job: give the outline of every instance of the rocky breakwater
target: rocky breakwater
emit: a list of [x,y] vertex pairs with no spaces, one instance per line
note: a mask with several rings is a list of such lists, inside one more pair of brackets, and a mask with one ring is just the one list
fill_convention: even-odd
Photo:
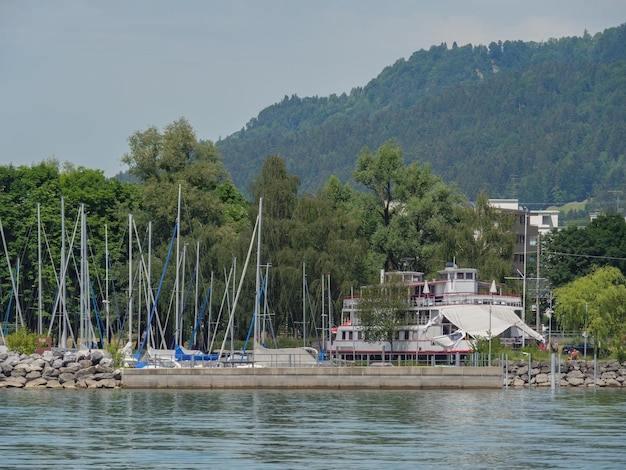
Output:
[[[622,363],[616,360],[602,361],[560,360],[560,369],[558,359],[555,363],[555,385],[563,387],[626,387],[626,362]],[[504,385],[516,387],[528,386],[529,376],[531,386],[544,387],[550,387],[552,382],[551,361],[531,361],[529,375],[529,366],[528,361],[508,361],[508,376],[505,376]],[[496,361],[498,365],[504,365]]]
[[22,388],[26,389],[41,388],[65,389],[74,388],[120,388],[122,375],[120,370],[113,367],[113,359],[106,353],[100,350],[65,352],[51,350],[53,351],[44,351],[42,355],[35,354],[25,355],[14,352],[0,352],[0,388]]

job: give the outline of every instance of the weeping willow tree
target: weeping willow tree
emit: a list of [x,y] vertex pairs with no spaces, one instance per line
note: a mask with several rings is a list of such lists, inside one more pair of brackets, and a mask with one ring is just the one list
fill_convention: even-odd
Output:
[[554,294],[556,301],[555,316],[565,330],[578,331],[586,331],[588,335],[594,338],[597,346],[606,345],[617,352],[622,350],[626,332],[626,279],[619,269],[612,267],[594,268],[591,274],[577,279],[561,287],[555,289]]

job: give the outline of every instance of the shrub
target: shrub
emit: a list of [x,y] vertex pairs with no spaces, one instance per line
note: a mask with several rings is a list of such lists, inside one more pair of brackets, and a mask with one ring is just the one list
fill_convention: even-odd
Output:
[[114,368],[119,368],[123,366],[124,360],[124,356],[119,347],[117,343],[112,342],[105,345],[105,350],[111,355],[113,362]]
[[38,337],[37,333],[29,332],[27,328],[19,328],[16,332],[6,336],[6,344],[8,349],[23,354],[29,355],[34,353],[37,351]]

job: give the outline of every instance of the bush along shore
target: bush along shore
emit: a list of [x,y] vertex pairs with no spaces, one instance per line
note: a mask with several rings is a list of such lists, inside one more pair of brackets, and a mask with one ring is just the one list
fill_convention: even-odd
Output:
[[[626,362],[621,363],[616,360],[597,361],[571,360],[560,360],[560,370],[558,357],[555,363],[555,385],[563,387],[626,387]],[[504,385],[515,387],[528,387],[529,373],[528,361],[518,360],[516,361],[508,361],[508,374],[504,378]],[[550,387],[552,382],[551,369],[551,361],[531,361],[530,370],[530,385],[538,387]],[[495,360],[493,365],[505,367],[503,363]]]
[[42,355],[36,354],[26,355],[15,352],[0,352],[0,388],[22,388],[26,389],[43,388],[85,389],[100,388],[111,389],[121,387],[122,374],[120,370],[113,367],[113,360],[108,353],[99,350],[87,351],[53,351],[44,351]]

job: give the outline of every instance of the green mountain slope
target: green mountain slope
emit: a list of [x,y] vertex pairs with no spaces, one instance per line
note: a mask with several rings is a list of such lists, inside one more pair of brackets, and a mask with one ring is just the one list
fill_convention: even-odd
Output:
[[365,146],[374,149],[394,137],[404,149],[406,163],[417,160],[431,163],[434,171],[472,197],[483,187],[493,197],[517,197],[526,202],[559,202],[585,199],[598,190],[626,189],[626,24],[593,36],[571,37],[540,43],[516,41],[494,42],[487,46],[436,46],[416,52],[407,60],[399,60],[362,88],[354,88],[349,95],[301,98],[293,95],[265,109],[242,130],[216,144],[236,185],[245,191],[268,155],[282,155],[289,171],[300,176],[303,191],[315,191],[333,174],[348,182],[359,151]]

